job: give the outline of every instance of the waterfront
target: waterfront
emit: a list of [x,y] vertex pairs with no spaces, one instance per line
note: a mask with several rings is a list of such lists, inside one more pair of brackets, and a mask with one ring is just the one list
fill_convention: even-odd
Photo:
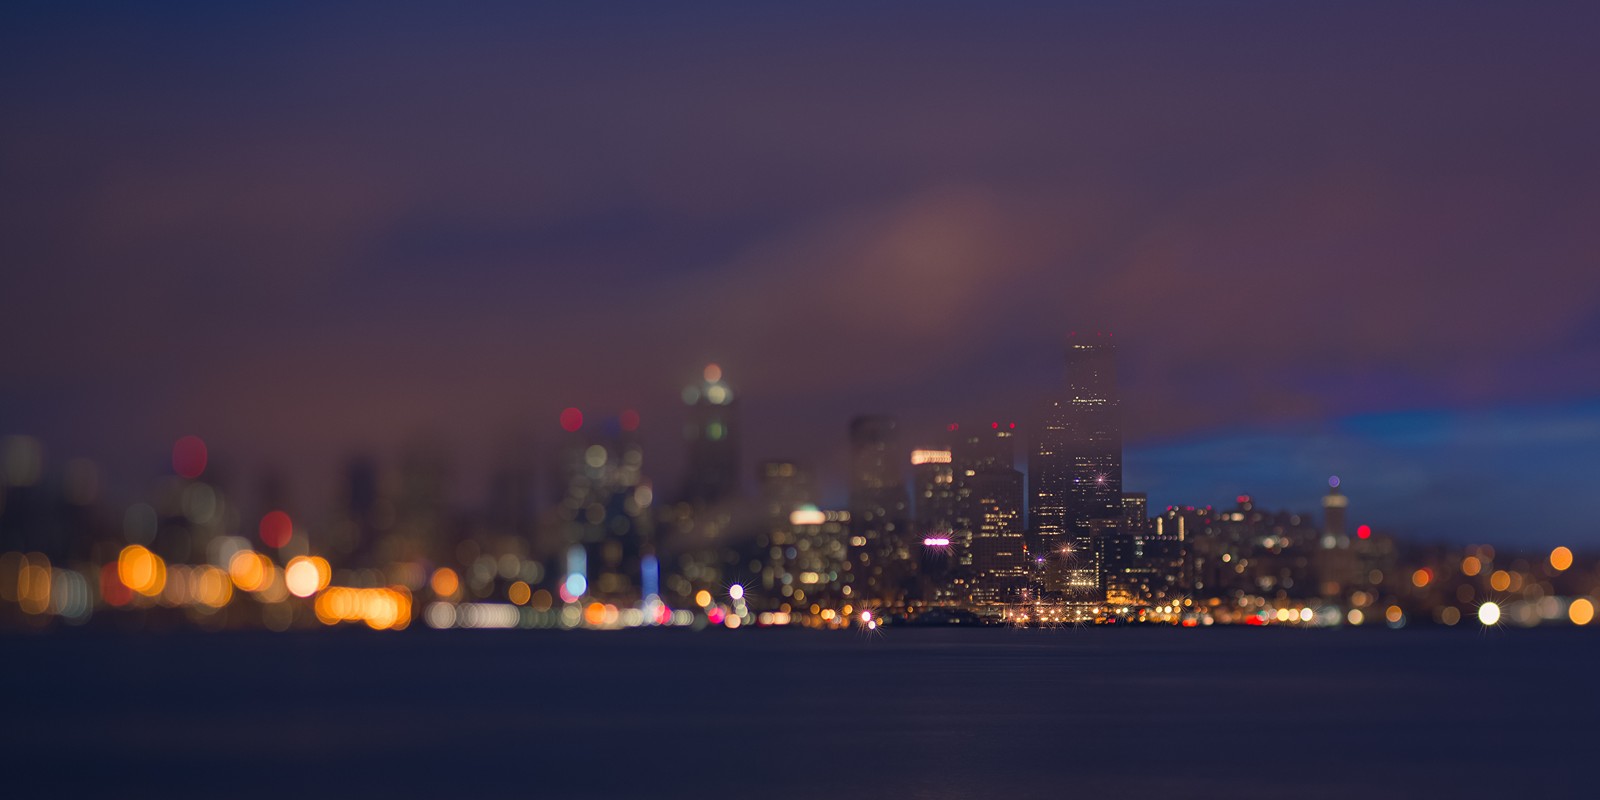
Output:
[[1594,689],[1600,638],[1581,628],[1355,630],[1095,629],[687,632],[421,631],[399,637],[366,631],[139,635],[85,634],[8,638],[0,680],[9,688],[3,738],[8,783],[23,797],[113,793],[132,796],[739,797],[1451,797],[1574,796],[1589,777],[1600,693]]

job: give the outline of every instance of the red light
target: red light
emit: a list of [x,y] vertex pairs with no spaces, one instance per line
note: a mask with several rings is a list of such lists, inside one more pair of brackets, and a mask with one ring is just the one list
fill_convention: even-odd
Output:
[[276,548],[281,548],[288,543],[292,535],[292,522],[289,516],[281,510],[274,510],[263,516],[259,524],[259,532],[261,540],[265,545]]
[[1357,527],[1357,535],[1359,539],[1368,539],[1371,535],[1371,530],[1370,526],[1364,524]]
[[205,443],[197,436],[189,435],[181,438],[174,444],[172,452],[172,464],[175,472],[181,476],[190,479],[197,478],[205,469],[208,459],[208,452]]
[[1016,427],[1016,423],[1012,422],[1013,423],[1009,423],[1009,428],[1014,430]]
[[114,607],[122,607],[132,600],[132,591],[119,578],[117,570],[117,563],[113,561],[103,566],[100,578],[102,596],[106,602]]
[[722,624],[726,617],[726,613],[719,607],[714,606],[708,610],[707,615],[708,620],[711,624],[716,625]]
[[572,432],[576,432],[582,427],[583,421],[583,416],[580,410],[574,407],[570,407],[563,410],[560,415],[560,422],[561,426],[565,431]]
[[631,410],[625,410],[620,416],[620,425],[623,430],[631,432],[638,429],[640,422],[640,418],[638,412]]
[[958,424],[954,423],[950,423],[948,427],[948,431],[958,431]]
[[992,425],[992,429],[998,430],[999,428],[999,423],[997,422],[993,422]]
[[1237,502],[1242,505],[1250,502],[1250,496],[1241,494],[1237,498]]

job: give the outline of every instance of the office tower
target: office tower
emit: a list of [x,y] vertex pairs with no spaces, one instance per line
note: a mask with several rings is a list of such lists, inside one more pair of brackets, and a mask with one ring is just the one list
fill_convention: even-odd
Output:
[[1122,530],[1128,532],[1142,531],[1149,528],[1150,522],[1148,511],[1148,499],[1146,493],[1139,492],[1135,493],[1123,493],[1123,519]]
[[457,530],[450,503],[454,472],[450,457],[439,442],[425,439],[411,442],[401,455],[397,489],[393,494],[395,522],[379,542],[377,563],[413,562],[454,563]]
[[1049,399],[1029,459],[1031,490],[1030,525],[1043,555],[1062,559],[1059,570],[1053,570],[1045,588],[1068,600],[1095,600],[1100,590],[1100,570],[1094,531],[1112,531],[1124,517],[1122,497],[1122,448],[1116,378],[1116,350],[1110,334],[1079,335],[1068,334],[1063,391]]
[[1124,516],[1119,526],[1098,539],[1107,603],[1117,606],[1142,606],[1159,605],[1176,597],[1180,592],[1184,554],[1182,537],[1175,532],[1167,534],[1164,525],[1152,525],[1147,513],[1147,496],[1142,493],[1125,493],[1124,498]]
[[958,589],[961,582],[959,568],[962,556],[967,554],[955,536],[956,508],[956,493],[951,451],[947,448],[926,447],[912,450],[910,459],[913,481],[913,519],[912,544],[918,553],[918,594],[923,601],[953,602],[966,599]]
[[913,477],[915,534],[925,537],[948,537],[954,524],[956,495],[951,452],[950,448],[922,448],[911,451],[910,462]]
[[683,388],[682,397],[689,410],[684,432],[688,447],[688,460],[683,499],[695,505],[712,505],[732,499],[740,493],[740,428],[738,418],[738,402],[729,386],[724,382],[721,367],[710,363],[702,370],[702,380]]
[[530,437],[515,435],[506,437],[496,457],[495,464],[489,478],[489,491],[485,512],[485,521],[488,531],[495,537],[509,537],[519,543],[523,553],[532,542],[536,519],[534,447]]
[[812,544],[803,540],[792,519],[798,510],[815,509],[816,492],[809,470],[794,462],[783,460],[766,460],[757,465],[759,516],[752,539],[742,544],[729,583],[740,583],[748,605],[755,610],[790,610],[784,605],[792,603],[805,559]]
[[1024,488],[1023,474],[1014,468],[1015,423],[956,427],[951,459],[957,488],[956,541],[967,554],[964,575],[971,601],[980,604],[1008,602],[1018,600],[1027,583],[1028,567],[1023,518]]
[[823,510],[808,504],[791,511],[789,522],[795,541],[789,582],[779,589],[792,612],[799,613],[802,609],[820,611],[824,609],[838,610],[845,606],[859,602],[859,594],[854,591],[854,576],[848,544],[850,514],[844,510]]
[[788,460],[764,460],[757,465],[758,490],[762,513],[767,519],[787,521],[791,512],[802,506],[816,502],[817,491],[812,474],[804,465]]
[[1364,576],[1362,565],[1347,529],[1348,497],[1341,493],[1339,477],[1331,476],[1328,480],[1328,491],[1322,500],[1324,516],[1320,551],[1317,556],[1318,589],[1322,596],[1332,598],[1348,595]]
[[1340,479],[1336,476],[1331,476],[1328,481],[1329,489],[1322,501],[1324,512],[1324,536],[1327,537],[1323,546],[1331,548],[1348,544],[1346,518],[1348,499],[1340,491]]
[[901,472],[904,455],[900,449],[895,420],[886,416],[872,415],[854,418],[850,423],[851,465],[849,492],[849,508],[851,531],[851,559],[865,602],[898,603],[904,598],[906,582],[914,576],[907,494]]
[[562,426],[566,433],[557,449],[558,462],[555,473],[562,487],[557,512],[566,548],[561,595],[565,602],[577,602],[587,597],[606,602],[631,605],[641,603],[645,579],[646,555],[653,555],[652,489],[642,470],[642,449],[634,433],[636,419],[630,416],[620,421],[588,425],[576,408],[562,414]]

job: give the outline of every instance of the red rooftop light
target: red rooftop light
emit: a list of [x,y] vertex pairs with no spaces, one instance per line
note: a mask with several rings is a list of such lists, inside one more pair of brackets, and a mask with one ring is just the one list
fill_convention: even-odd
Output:
[[176,440],[172,452],[172,465],[175,472],[185,478],[191,479],[198,478],[204,471],[208,462],[208,450],[204,442],[197,436],[189,435]]
[[574,407],[570,407],[563,410],[560,415],[560,423],[562,428],[569,432],[576,432],[582,427],[583,421],[583,416],[580,410]]

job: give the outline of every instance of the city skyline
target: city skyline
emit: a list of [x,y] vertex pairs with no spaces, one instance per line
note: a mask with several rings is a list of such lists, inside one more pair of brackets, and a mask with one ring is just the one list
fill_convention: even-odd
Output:
[[[347,461],[332,504],[316,510],[294,502],[282,476],[268,473],[243,492],[203,438],[188,434],[172,444],[168,477],[131,506],[102,494],[99,467],[84,459],[50,464],[38,440],[18,435],[0,440],[0,596],[17,603],[25,624],[87,624],[99,608],[169,615],[177,607],[201,627],[261,625],[274,630],[321,625],[361,622],[378,629],[405,629],[415,617],[430,627],[852,626],[969,624],[1362,625],[1498,623],[1502,614],[1519,626],[1592,621],[1592,553],[1560,544],[1544,555],[1482,541],[1463,546],[1417,540],[1352,510],[1344,479],[1329,475],[1318,513],[1264,509],[1246,492],[1229,505],[1182,502],[1152,511],[1147,493],[1124,485],[1117,347],[1111,332],[1064,336],[1059,383],[1038,409],[1033,440],[1016,422],[952,422],[936,433],[906,432],[892,415],[857,415],[847,422],[849,496],[842,505],[829,502],[812,464],[758,457],[753,494],[744,480],[742,390],[719,364],[707,364],[681,392],[683,480],[674,489],[651,476],[675,454],[647,458],[640,414],[630,408],[608,416],[565,407],[554,441],[511,441],[494,464],[485,502],[464,504],[451,491],[456,469],[451,452],[435,445],[409,449],[391,462],[360,455]],[[229,610],[235,587],[252,599]],[[1021,443],[1031,472],[1017,470]]]
[[[1459,415],[1437,412],[1401,412],[1352,416],[1330,430],[1297,430],[1292,426],[1246,429],[1226,438],[1196,437],[1169,443],[1126,446],[1122,456],[1137,477],[1124,488],[1155,496],[1150,507],[1223,505],[1240,493],[1272,498],[1283,506],[1311,512],[1320,508],[1322,480],[1335,473],[1363,488],[1362,518],[1415,540],[1459,543],[1495,542],[1533,547],[1600,539],[1569,515],[1557,526],[1537,525],[1538,512],[1519,509],[1491,509],[1486,516],[1522,520],[1513,526],[1476,518],[1478,507],[1419,505],[1412,489],[1427,477],[1419,465],[1390,457],[1372,460],[1373,439],[1394,435],[1410,449],[1435,441],[1453,445],[1452,453],[1474,446],[1486,448],[1558,444],[1586,456],[1588,439],[1600,436],[1600,422],[1583,410],[1574,414],[1544,413],[1532,424],[1502,413]],[[687,483],[697,451],[704,466],[708,447],[738,453],[746,437],[763,442],[765,432],[738,421],[725,442],[687,435],[689,428],[705,431],[705,413],[738,416],[749,395],[741,385],[736,399],[717,362],[685,371],[694,374],[659,417],[647,423],[638,410],[613,404],[553,410],[551,419],[522,421],[488,441],[465,445],[442,438],[434,425],[387,448],[359,447],[344,451],[331,461],[290,470],[282,463],[227,451],[226,442],[210,441],[226,474],[257,488],[265,486],[311,511],[335,499],[328,488],[354,461],[373,460],[396,465],[418,451],[439,456],[451,473],[450,500],[464,507],[495,503],[497,471],[518,447],[516,458],[539,461],[527,468],[543,476],[535,488],[548,486],[551,456],[559,452],[567,413],[576,410],[587,429],[624,426],[656,455],[648,475],[673,498],[697,491]],[[822,437],[822,459],[798,458],[791,452],[745,452],[735,475],[726,467],[712,468],[720,492],[748,493],[758,481],[757,462],[778,459],[806,466],[824,503],[843,508],[849,504],[848,437]],[[135,500],[165,468],[165,448],[141,456],[145,470],[107,468],[90,455],[64,453],[50,441],[19,431],[9,435],[28,436],[56,467],[85,459],[97,465],[101,489],[124,500]],[[1038,529],[1032,515],[1034,485],[1030,466],[1041,407],[1061,391],[1047,386],[1033,396],[1000,403],[1010,410],[966,415],[969,422],[993,418],[1013,427],[1020,443],[1014,463],[1027,481],[1029,530]],[[947,424],[913,409],[888,415],[910,443],[930,443],[944,435]],[[726,406],[695,393],[715,383],[727,388]],[[1059,339],[1070,346],[1081,334],[1070,330]],[[1237,458],[1241,448],[1256,451],[1248,461]],[[1448,522],[1428,517],[1442,509]],[[1237,468],[1231,474],[1218,469],[1225,463]],[[716,381],[707,380],[707,370],[717,370]],[[1569,474],[1581,484],[1586,473]]]
[[[1545,4],[1517,15],[1469,2],[1443,27],[1426,10],[1358,3],[1337,14],[1268,9],[1237,28],[1182,4],[1149,15],[1125,8],[927,9],[889,4],[840,28],[785,8],[559,13],[506,9],[496,25],[409,8],[376,18],[343,9],[212,9],[193,38],[180,9],[128,10],[94,20],[46,8],[8,9],[0,65],[16,123],[0,133],[4,193],[0,334],[23,345],[0,352],[3,433],[35,434],[60,457],[95,457],[111,476],[145,474],[170,441],[189,432],[321,486],[354,448],[390,453],[427,430],[471,464],[488,463],[503,435],[540,433],[563,407],[638,409],[653,451],[674,440],[676,391],[711,361],[740,376],[751,452],[841,464],[836,422],[861,413],[895,413],[909,429],[1002,414],[1048,390],[1061,328],[1120,330],[1130,484],[1147,487],[1155,504],[1248,491],[1315,508],[1318,476],[1345,474],[1375,513],[1429,538],[1600,538],[1572,503],[1600,470],[1600,279],[1590,263],[1599,113],[1574,99],[1595,79],[1585,9]],[[1535,492],[1559,499],[1510,512]]]
[[4,786],[16,797],[163,796],[963,799],[1067,796],[1250,799],[1592,797],[1600,647],[1600,393],[1600,4],[1272,0],[748,2],[206,3],[65,4],[0,3],[0,626]]

